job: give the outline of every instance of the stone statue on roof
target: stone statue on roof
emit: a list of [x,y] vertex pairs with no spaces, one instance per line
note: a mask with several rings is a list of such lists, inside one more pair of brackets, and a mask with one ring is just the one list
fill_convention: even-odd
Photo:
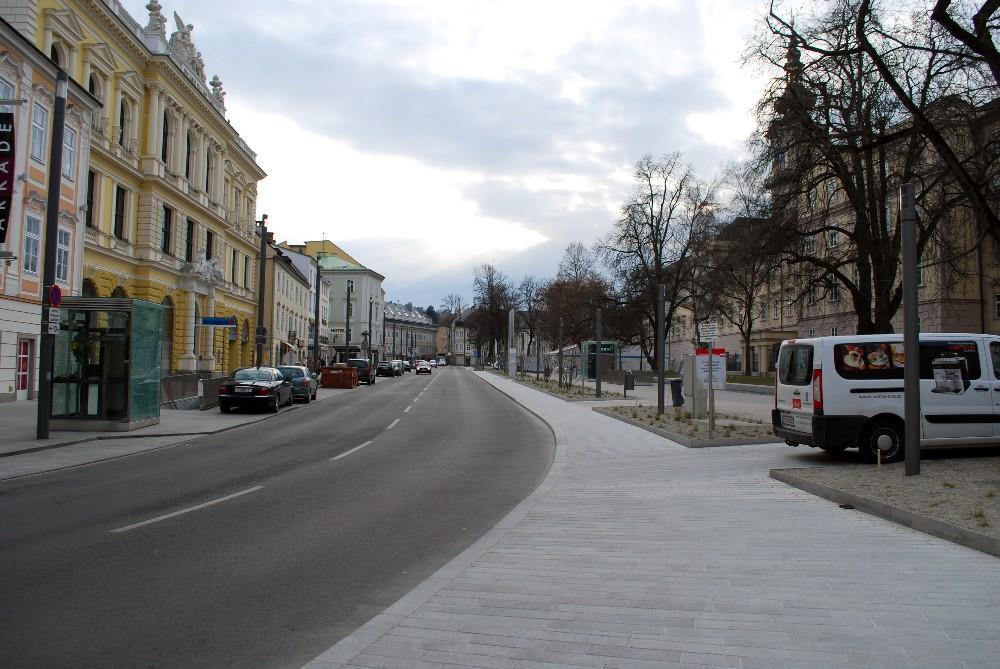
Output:
[[205,71],[205,65],[200,51],[197,51],[191,61],[191,66],[198,78],[200,82],[204,82],[206,78]]
[[218,75],[214,75],[210,83],[213,97],[222,105],[223,109],[225,108],[224,98],[226,94],[223,88],[222,82]]
[[172,33],[168,43],[169,48],[185,63],[190,64],[195,56],[195,50],[191,36],[194,26],[190,24],[185,24],[175,10],[174,16],[177,27],[176,31]]
[[149,21],[145,29],[146,33],[156,33],[165,38],[165,26],[168,20],[161,14],[162,5],[156,0],[152,0],[145,6],[149,13]]

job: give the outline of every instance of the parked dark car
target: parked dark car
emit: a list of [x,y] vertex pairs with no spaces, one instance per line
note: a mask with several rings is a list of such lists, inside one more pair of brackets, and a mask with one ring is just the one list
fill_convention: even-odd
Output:
[[267,367],[252,367],[237,370],[219,389],[218,393],[220,412],[227,413],[233,408],[261,408],[276,413],[281,405],[292,405],[292,384],[277,368]]
[[404,369],[402,363],[402,361],[398,360],[392,360],[391,364],[394,376],[402,376],[404,373]]
[[382,361],[377,364],[376,369],[376,376],[385,376],[390,377],[394,376],[394,372],[393,367],[391,362],[387,361]]
[[302,399],[307,403],[316,398],[317,396],[319,381],[317,376],[308,370],[305,366],[293,365],[283,366],[278,368],[284,377],[291,382],[293,394],[293,400],[297,398]]
[[350,366],[358,369],[358,378],[360,383],[365,383],[371,385],[375,383],[376,373],[374,368],[367,359],[348,359],[346,364]]

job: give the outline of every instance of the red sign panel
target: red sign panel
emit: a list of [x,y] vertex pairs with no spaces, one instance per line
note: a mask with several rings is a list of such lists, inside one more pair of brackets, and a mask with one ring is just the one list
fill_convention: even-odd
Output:
[[0,117],[0,244],[5,243],[8,230],[15,178],[15,143],[14,114],[9,112],[1,112]]
[[58,285],[54,284],[50,286],[48,294],[49,300],[48,302],[50,307],[59,307],[61,303],[62,295],[61,289]]
[[801,409],[802,405],[802,401],[798,398],[794,398],[792,401],[792,408],[795,409]]

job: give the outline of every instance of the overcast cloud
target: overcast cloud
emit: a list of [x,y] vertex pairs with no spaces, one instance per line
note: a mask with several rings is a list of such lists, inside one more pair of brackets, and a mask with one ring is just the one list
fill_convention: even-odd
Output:
[[[563,248],[575,239],[589,245],[610,229],[618,208],[631,189],[631,165],[643,154],[681,150],[704,177],[711,177],[725,161],[737,158],[753,125],[750,111],[762,82],[738,65],[744,41],[767,6],[756,0],[602,2],[442,0],[204,2],[200,0],[161,1],[174,31],[173,11],[194,27],[193,40],[205,59],[208,75],[218,74],[225,84],[230,121],[255,151],[268,176],[259,186],[258,214],[267,213],[279,239],[331,238],[385,277],[388,298],[434,305],[451,291],[471,297],[472,267],[490,260],[515,279],[528,272],[543,277],[553,274]],[[145,1],[124,2],[136,20],[146,24]]]

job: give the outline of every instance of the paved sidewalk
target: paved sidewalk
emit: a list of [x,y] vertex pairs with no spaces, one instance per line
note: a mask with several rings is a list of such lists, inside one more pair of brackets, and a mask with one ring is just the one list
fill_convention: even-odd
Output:
[[773,445],[691,450],[591,411],[587,404],[565,402],[490,374],[480,376],[547,420],[557,436],[556,462],[542,485],[495,528],[394,605],[307,665],[311,669],[339,667],[496,667],[518,669],[576,667],[692,668],[696,667],[837,668],[846,667],[983,669],[997,666],[1000,655],[1000,559],[822,500],[768,478],[771,467],[809,466],[825,460],[820,453]]
[[[0,480],[114,458],[185,442],[207,434],[212,434],[269,418],[308,405],[296,403],[276,414],[252,412],[237,412],[222,414],[217,408],[204,411],[161,409],[161,420],[159,424],[128,432],[51,431],[49,440],[36,440],[37,402],[0,403],[0,424],[3,434],[0,444]],[[319,388],[317,402],[351,391],[347,390]]]
[[[766,422],[771,422],[771,413],[774,403],[773,395],[741,392],[729,390],[717,390],[715,394],[717,412],[742,416]],[[579,400],[598,406],[609,406],[625,404],[635,404],[637,399],[640,405],[656,405],[657,401],[656,384],[652,385],[637,385],[635,389],[628,391],[627,398],[617,398],[599,401]],[[602,382],[602,389],[624,395],[623,385],[618,384]],[[671,402],[669,385],[666,389],[666,401],[668,408]],[[591,388],[596,387],[594,381],[587,381],[586,385]],[[690,398],[686,398],[686,405],[690,407]]]

